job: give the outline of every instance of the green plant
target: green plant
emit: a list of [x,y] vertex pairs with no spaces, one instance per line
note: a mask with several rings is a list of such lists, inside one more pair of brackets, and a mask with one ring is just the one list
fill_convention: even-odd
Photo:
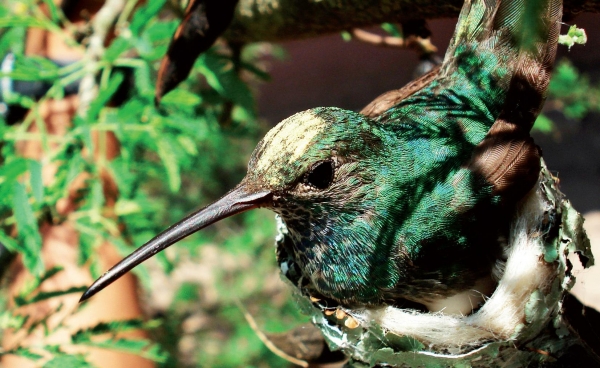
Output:
[[[98,247],[105,241],[111,242],[124,255],[197,206],[215,199],[240,179],[244,172],[248,153],[265,129],[256,116],[254,98],[248,82],[268,77],[259,67],[258,58],[267,51],[260,45],[245,47],[239,58],[221,45],[212,49],[197,61],[188,81],[164,97],[159,108],[153,102],[156,70],[178,22],[176,15],[181,11],[162,0],[135,7],[136,1],[128,1],[115,24],[116,36],[98,59],[85,59],[62,68],[41,57],[24,55],[24,40],[27,27],[41,28],[63,35],[69,45],[80,42],[76,27],[70,23],[52,1],[42,1],[50,10],[46,16],[33,1],[9,1],[0,5],[0,56],[10,52],[16,57],[13,72],[2,75],[15,80],[44,81],[50,88],[39,101],[23,95],[5,93],[4,100],[13,106],[21,106],[31,111],[20,124],[10,125],[0,119],[0,242],[13,254],[18,254],[36,282],[23,292],[27,297],[14,299],[0,317],[1,327],[31,332],[46,320],[32,321],[20,314],[18,307],[63,294],[81,293],[83,286],[49,295],[37,290],[46,279],[61,270],[45,271],[41,257],[42,237],[39,232],[42,221],[57,224],[70,220],[80,234],[79,263],[89,265],[94,279],[104,271],[98,264]],[[179,366],[178,345],[183,335],[194,347],[188,359],[224,366],[237,366],[279,359],[269,353],[243,320],[243,315],[234,304],[234,299],[243,300],[271,329],[282,329],[281,322],[298,323],[292,304],[270,280],[278,277],[273,260],[274,221],[271,215],[260,213],[240,217],[188,239],[159,257],[152,267],[168,275],[183,261],[198,260],[210,242],[218,243],[216,274],[211,283],[200,285],[195,280],[167,286],[178,289],[166,308],[150,310],[162,316],[148,324],[137,321],[104,324],[72,333],[69,344],[88,344],[140,354],[169,366]],[[91,73],[96,75],[97,96],[73,121],[69,130],[62,136],[50,135],[43,128],[40,106],[43,101],[63,98],[65,86]],[[85,356],[68,356],[60,345],[47,344],[41,347],[41,353],[17,346],[0,354],[14,354],[36,360],[46,356],[49,366],[62,364],[85,367]],[[48,185],[42,184],[42,162],[24,158],[18,152],[18,143],[30,139],[41,140],[46,161],[58,165],[54,180]],[[87,174],[86,189],[81,195],[79,208],[65,217],[56,211],[56,203],[67,195],[70,182],[80,174]],[[106,149],[105,145],[92,139],[93,132],[113,132],[120,142],[120,154],[114,161],[94,160],[90,152]],[[99,341],[95,336],[141,327],[149,328],[159,346],[146,341],[104,338]],[[107,210],[101,180],[102,171],[108,171],[116,181],[120,193],[112,214]],[[176,327],[180,320],[191,317],[210,319],[208,326],[188,329]],[[128,84],[128,97],[119,107],[110,103],[122,84]],[[147,266],[135,270],[143,285],[149,288],[153,283]],[[218,294],[206,305],[200,296],[203,288],[210,288]],[[218,345],[204,347],[205,336],[217,334]],[[228,268],[219,263],[232,258],[239,263]],[[64,326],[43,331],[48,337]],[[275,294],[275,307],[266,306]],[[39,128],[36,134],[28,130],[33,124]],[[5,294],[4,304],[10,302]]]
[[[557,63],[548,91],[549,106],[561,111],[568,118],[574,120],[579,120],[591,113],[596,113],[600,111],[600,86],[592,83],[586,75],[581,74],[573,64],[567,59],[562,59]],[[555,130],[554,123],[547,116],[542,114],[537,119],[533,128],[544,133],[549,133]]]

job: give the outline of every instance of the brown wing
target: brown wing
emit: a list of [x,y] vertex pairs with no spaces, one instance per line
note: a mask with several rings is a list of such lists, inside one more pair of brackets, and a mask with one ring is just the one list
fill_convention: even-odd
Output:
[[439,70],[439,66],[434,68],[429,72],[411,82],[399,89],[389,91],[379,96],[360,111],[360,113],[370,118],[374,118],[403,100],[426,86],[437,77]]
[[515,55],[515,63],[520,66],[514,73],[509,83],[507,97],[500,115],[492,126],[485,139],[477,146],[471,160],[467,165],[470,169],[481,174],[493,187],[494,192],[510,202],[519,199],[531,189],[538,179],[541,153],[529,133],[543,105],[555,58],[562,11],[561,1],[550,3],[543,18],[548,32],[548,39],[521,48],[526,51]]
[[477,146],[468,165],[469,169],[482,175],[488,183],[492,184],[494,194],[500,195],[504,202],[514,203],[524,196],[537,182],[540,170],[540,162],[541,152],[530,136],[528,131],[524,131],[515,125],[499,119],[494,124],[483,141]]

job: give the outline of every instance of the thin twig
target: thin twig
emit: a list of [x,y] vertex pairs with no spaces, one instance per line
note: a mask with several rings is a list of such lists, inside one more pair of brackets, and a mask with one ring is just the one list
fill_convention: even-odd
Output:
[[302,367],[307,367],[310,365],[305,361],[292,356],[291,356],[277,347],[258,326],[254,318],[248,311],[244,306],[239,299],[235,298],[234,300],[236,304],[243,314],[247,322],[252,329],[256,334],[258,338],[262,341],[269,350],[278,356],[292,363]]
[[359,41],[382,47],[409,48],[414,48],[423,53],[433,53],[437,52],[437,47],[431,43],[430,38],[423,38],[415,36],[410,36],[405,39],[400,37],[388,36],[384,36],[356,28],[355,28],[350,31],[353,38]]
[[81,80],[78,94],[79,100],[79,105],[77,111],[77,116],[84,117],[92,101],[97,97],[98,89],[96,81],[96,69],[95,65],[100,59],[104,51],[104,44],[108,35],[110,30],[119,16],[123,11],[126,4],[126,0],[107,0],[92,21],[92,32],[84,59],[89,68],[87,73]]

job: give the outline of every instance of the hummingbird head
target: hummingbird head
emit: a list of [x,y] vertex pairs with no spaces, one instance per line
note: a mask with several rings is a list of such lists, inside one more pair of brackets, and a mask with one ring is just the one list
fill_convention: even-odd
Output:
[[[258,145],[251,157],[245,181],[270,192],[271,196],[266,206],[279,215],[285,224],[291,241],[286,253],[291,256],[313,288],[322,295],[347,303],[369,303],[381,299],[382,289],[393,287],[398,278],[396,254],[392,255],[389,247],[392,235],[383,231],[392,213],[383,202],[388,183],[390,183],[393,169],[385,134],[378,124],[363,115],[335,108],[315,108],[294,115],[273,128]],[[389,196],[390,205],[395,201]],[[386,235],[390,235],[390,239],[383,239]]]
[[82,296],[81,301],[86,300],[140,263],[185,237],[221,219],[258,207],[268,208],[280,215],[289,230],[294,246],[288,250],[295,258],[307,277],[323,295],[346,300],[346,292],[352,293],[365,288],[373,271],[372,259],[368,255],[371,247],[365,244],[374,237],[368,230],[375,215],[374,200],[378,196],[376,184],[385,170],[381,165],[372,165],[376,156],[379,161],[386,161],[382,151],[384,138],[368,118],[356,113],[335,108],[316,108],[296,114],[274,127],[257,146],[250,159],[247,175],[237,186],[220,199],[178,222],[139,248],[98,279]]

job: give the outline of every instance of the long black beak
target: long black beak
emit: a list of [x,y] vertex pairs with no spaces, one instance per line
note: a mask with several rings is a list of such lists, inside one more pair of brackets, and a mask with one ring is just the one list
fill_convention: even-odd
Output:
[[271,196],[271,191],[248,191],[242,183],[217,201],[191,214],[161,233],[139,248],[112,268],[99,278],[85,291],[80,299],[81,303],[106,287],[136,266],[164,249],[199,230],[227,217],[255,208],[263,206]]

